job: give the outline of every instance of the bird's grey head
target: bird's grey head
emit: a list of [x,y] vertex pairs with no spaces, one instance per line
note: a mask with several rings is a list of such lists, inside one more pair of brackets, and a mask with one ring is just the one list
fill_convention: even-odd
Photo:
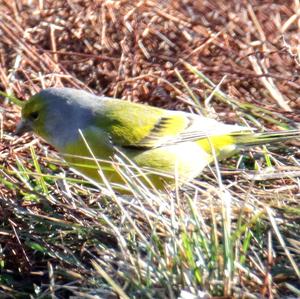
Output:
[[83,129],[88,126],[92,119],[95,109],[101,105],[98,97],[85,91],[68,88],[49,88],[41,91],[33,96],[27,101],[22,110],[22,119],[28,122],[30,122],[32,130],[57,148],[63,147],[65,142],[69,142],[78,137],[78,130]]

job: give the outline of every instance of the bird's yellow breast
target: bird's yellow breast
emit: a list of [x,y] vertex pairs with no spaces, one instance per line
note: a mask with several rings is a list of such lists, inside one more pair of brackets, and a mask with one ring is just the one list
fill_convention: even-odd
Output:
[[[149,178],[156,188],[161,189],[169,184],[173,184],[175,176],[181,182],[190,180],[197,176],[209,163],[213,161],[212,147],[214,147],[216,155],[224,155],[225,150],[234,142],[230,136],[219,136],[217,137],[206,138],[195,142],[184,142],[172,145],[147,149],[139,149],[117,148],[138,166],[142,169],[144,174]],[[114,147],[110,142],[108,136],[102,131],[97,128],[92,128],[82,133],[79,140],[58,150],[63,153],[65,159],[70,165],[89,177],[97,181],[102,181],[98,171],[99,164],[107,180],[113,183],[124,183],[124,181],[116,169],[116,163],[113,158],[117,152]],[[96,163],[93,155],[97,159]]]

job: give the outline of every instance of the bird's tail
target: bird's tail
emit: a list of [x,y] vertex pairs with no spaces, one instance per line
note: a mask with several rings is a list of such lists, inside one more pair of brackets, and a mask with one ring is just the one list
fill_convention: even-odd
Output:
[[266,144],[294,139],[299,139],[300,137],[300,130],[295,129],[295,130],[276,131],[257,133],[248,133],[232,134],[235,139],[237,145],[240,146],[253,146],[262,144]]

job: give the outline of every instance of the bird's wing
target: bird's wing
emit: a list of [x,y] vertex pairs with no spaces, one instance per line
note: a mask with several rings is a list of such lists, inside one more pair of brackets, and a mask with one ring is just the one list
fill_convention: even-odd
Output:
[[109,100],[104,108],[101,109],[101,117],[99,117],[98,126],[105,128],[109,135],[113,144],[124,147],[131,148],[154,148],[184,142],[197,140],[211,136],[221,135],[250,129],[238,126],[224,124],[213,119],[207,118],[192,114],[183,112],[166,110],[149,106],[122,101]]

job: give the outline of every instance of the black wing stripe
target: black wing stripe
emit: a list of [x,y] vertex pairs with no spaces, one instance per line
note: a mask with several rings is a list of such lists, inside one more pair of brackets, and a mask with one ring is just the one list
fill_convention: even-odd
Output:
[[170,122],[170,118],[166,117],[163,117],[159,119],[157,123],[155,123],[153,127],[150,131],[148,136],[145,137],[137,144],[122,146],[125,148],[130,149],[145,150],[149,150],[147,149],[151,148],[155,147],[148,144],[160,138],[161,136],[159,133],[163,130],[161,129],[167,128],[168,123]]
[[185,116],[187,121],[186,125],[182,131],[182,133],[177,136],[170,136],[170,139],[160,144],[156,145],[150,145],[154,142],[163,137],[160,132],[167,128],[170,123],[172,122],[172,118],[168,117],[161,117],[158,121],[153,127],[148,135],[137,144],[133,145],[122,146],[125,148],[135,149],[142,150],[146,150],[150,148],[166,146],[188,141],[192,141],[207,137],[203,132],[199,131],[187,131],[194,123],[194,118],[189,115]]

